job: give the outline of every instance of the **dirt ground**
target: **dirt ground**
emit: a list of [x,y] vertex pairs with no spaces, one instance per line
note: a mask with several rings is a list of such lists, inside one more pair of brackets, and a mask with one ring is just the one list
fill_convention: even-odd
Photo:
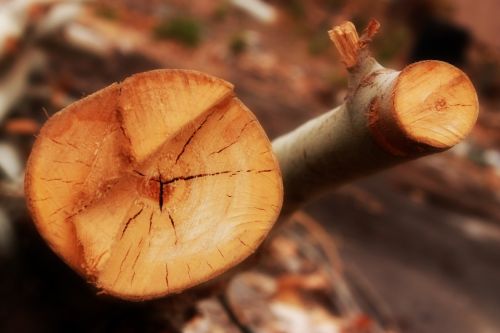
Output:
[[[458,201],[454,203],[429,193],[429,189],[417,180],[428,175],[426,164],[437,163],[445,164],[449,155],[428,158],[383,173],[344,187],[313,204],[308,210],[338,239],[347,274],[359,278],[366,284],[386,303],[402,332],[496,332],[500,326],[499,316],[500,307],[498,283],[500,276],[497,260],[500,254],[499,238],[500,228],[498,216],[485,216],[465,210]],[[455,190],[439,179],[434,182],[443,192]],[[466,178],[466,171],[462,170],[461,176]],[[460,192],[454,194],[460,196]]]

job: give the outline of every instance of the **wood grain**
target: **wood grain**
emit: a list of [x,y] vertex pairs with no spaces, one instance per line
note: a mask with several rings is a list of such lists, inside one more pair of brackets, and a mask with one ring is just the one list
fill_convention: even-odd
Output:
[[255,251],[272,226],[281,208],[282,194],[281,176],[268,139],[255,117],[233,94],[231,84],[195,71],[159,70],[139,74],[102,90],[70,106],[52,117],[42,129],[29,160],[26,178],[26,191],[30,209],[40,232],[54,251],[72,267],[105,292],[126,299],[146,299],[179,292],[215,277],[243,260]]

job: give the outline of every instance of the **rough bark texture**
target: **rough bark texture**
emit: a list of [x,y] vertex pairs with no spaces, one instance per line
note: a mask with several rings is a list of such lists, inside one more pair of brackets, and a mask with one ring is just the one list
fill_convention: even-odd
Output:
[[316,194],[356,178],[393,165],[450,148],[462,140],[471,130],[477,118],[478,104],[475,90],[469,79],[463,72],[449,64],[437,61],[424,61],[413,64],[400,71],[383,68],[368,54],[367,43],[379,27],[374,21],[368,27],[364,35],[359,39],[352,23],[347,22],[329,32],[349,72],[349,89],[345,103],[331,111],[310,121],[293,131],[275,140],[272,145],[282,170],[285,192],[283,215],[287,215]]
[[240,262],[255,251],[272,226],[281,208],[282,190],[280,173],[268,139],[252,113],[233,95],[232,84],[194,71],[160,70],[136,75],[119,84],[112,85],[70,106],[52,117],[43,128],[33,148],[26,174],[26,193],[31,211],[40,232],[54,251],[72,267],[107,293],[129,299],[147,299],[178,292],[213,278]]

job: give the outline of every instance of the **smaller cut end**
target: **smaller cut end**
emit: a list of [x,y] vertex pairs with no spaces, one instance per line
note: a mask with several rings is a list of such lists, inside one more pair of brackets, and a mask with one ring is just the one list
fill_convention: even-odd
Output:
[[474,87],[466,74],[456,67],[441,61],[422,61],[406,67],[400,74],[394,88],[394,115],[405,135],[412,141],[437,149],[449,149],[466,137],[472,129],[477,119],[478,113],[478,100]]
[[394,80],[391,84],[390,94],[385,94],[386,98],[374,98],[370,104],[369,117],[369,127],[374,138],[382,148],[396,156],[417,156],[445,150],[454,146],[467,136],[472,129],[477,119],[478,113],[478,102],[475,90],[467,75],[457,68],[445,62],[431,60],[418,62],[408,66],[401,73],[394,72]]

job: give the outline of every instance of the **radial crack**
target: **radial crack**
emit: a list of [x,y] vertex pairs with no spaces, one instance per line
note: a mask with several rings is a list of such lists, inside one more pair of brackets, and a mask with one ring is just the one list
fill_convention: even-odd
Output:
[[167,288],[168,290],[169,288],[169,275],[168,264],[165,264],[165,280]]
[[217,250],[223,259],[224,258],[225,258],[221,250],[217,247],[216,246]]
[[150,234],[151,233],[153,220],[154,211],[152,211],[150,217],[149,221],[149,225],[148,234]]
[[185,181],[197,178],[205,177],[214,176],[231,173],[233,171],[227,170],[226,171],[222,171],[213,173],[206,173],[188,176],[181,176],[170,179],[162,183],[164,184],[170,184],[181,180]]
[[254,172],[258,174],[262,173],[266,173],[274,171],[274,169],[266,169],[260,170],[248,169],[246,170],[238,170],[234,171],[228,170],[218,172],[210,173],[206,173],[187,176],[180,176],[169,179],[165,181],[163,181],[160,179],[153,179],[156,181],[164,184],[165,185],[173,183],[180,181],[186,181],[198,178],[206,177],[215,176],[226,174],[230,174],[230,176],[234,176],[241,173],[250,173]]
[[203,127],[208,120],[211,115],[216,111],[214,110],[209,114],[195,130],[190,136],[183,146],[182,150],[181,151],[176,158],[175,162],[176,164],[184,153],[187,147],[200,129]]
[[141,239],[137,247],[139,248],[139,251],[136,257],[133,262],[132,266],[131,267],[132,272],[133,272],[130,283],[132,284],[134,280],[136,273],[135,267],[137,263],[142,252],[142,247],[141,247],[143,240],[144,239]]
[[168,216],[171,224],[174,231],[175,241],[175,245],[177,245],[178,241],[178,237],[177,235],[176,228],[174,220],[171,215],[169,211],[168,213]]
[[119,278],[122,272],[123,268],[123,266],[130,252],[132,245],[131,245],[126,252],[120,264],[118,274],[117,274],[115,279],[113,283],[113,285],[115,285]]
[[164,186],[165,184],[160,177],[159,184],[159,205],[160,211],[162,211],[163,203]]
[[238,239],[240,243],[246,247],[250,248],[250,246],[243,241],[242,242],[241,238],[238,237],[237,239]]
[[144,208],[143,206],[136,214],[127,221],[122,231],[122,235],[121,235],[120,239],[123,238],[124,235],[128,227],[131,222],[132,221],[138,217],[142,212]]
[[141,172],[137,170],[133,170],[133,172],[143,177],[146,175]]
[[243,133],[248,126],[249,125],[254,122],[255,122],[255,120],[251,120],[244,125],[240,131],[240,132],[234,141],[225,146],[217,151],[210,153],[209,156],[211,155],[220,153],[225,150],[229,148],[238,142],[243,134]]

